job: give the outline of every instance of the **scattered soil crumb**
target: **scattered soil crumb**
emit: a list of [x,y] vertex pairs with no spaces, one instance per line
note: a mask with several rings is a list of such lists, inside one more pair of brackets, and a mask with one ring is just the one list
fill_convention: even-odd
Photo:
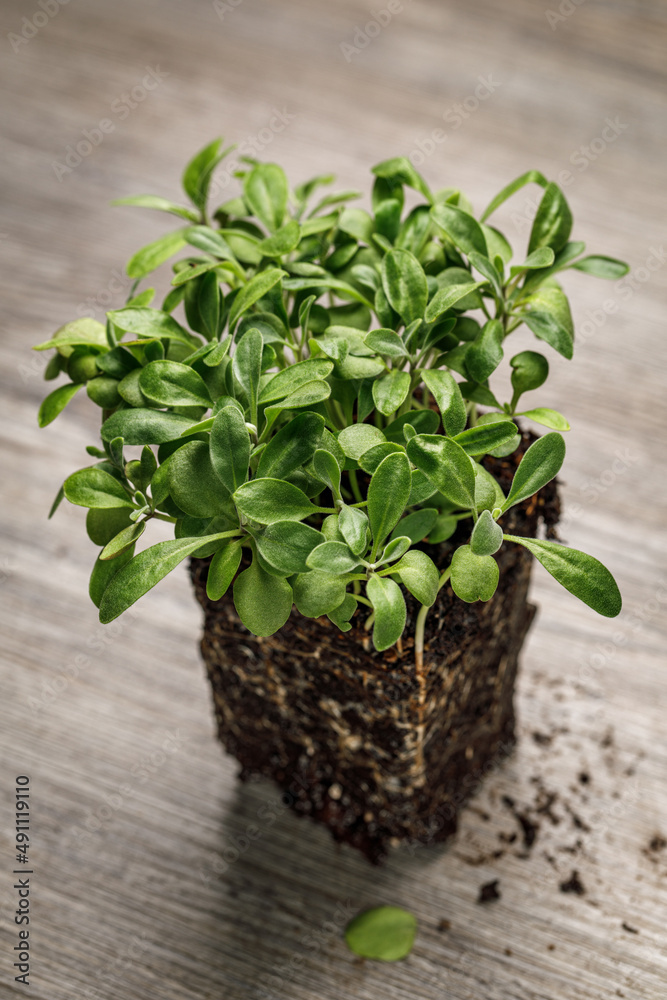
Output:
[[532,733],[532,737],[535,743],[542,746],[550,746],[552,742],[553,738],[553,734],[541,733],[543,732],[535,731]]
[[579,782],[584,785],[589,784],[591,779],[589,773],[584,771],[579,773],[578,778]]
[[554,951],[556,947],[555,944],[551,943],[547,946],[547,950],[550,951]]
[[437,928],[439,932],[445,932],[451,929],[451,921],[447,919],[441,919],[438,924]]
[[565,804],[565,808],[572,820],[573,825],[578,829],[587,833],[592,831],[590,827],[566,802]]
[[528,850],[532,847],[536,840],[539,829],[539,825],[533,822],[525,812],[520,812],[517,808],[515,802],[510,796],[504,795],[502,798],[503,805],[510,810],[520,826],[522,831],[524,847]]
[[508,833],[500,832],[498,835],[498,839],[505,843],[512,844],[517,840],[517,833],[515,832]]
[[501,898],[501,894],[498,888],[499,880],[495,879],[481,886],[477,902],[482,904],[497,900]]
[[512,950],[509,948],[505,948],[504,951],[505,955],[508,956],[512,956]]
[[573,893],[577,895],[583,896],[586,890],[580,879],[577,871],[573,870],[570,879],[561,883],[559,887],[560,891],[564,893]]
[[667,840],[663,836],[658,834],[653,837],[649,843],[648,848],[650,852],[654,853],[658,853],[662,851],[667,845]]
[[610,727],[605,733],[601,740],[600,745],[603,749],[611,748],[614,744],[614,735],[613,728]]
[[640,932],[635,928],[624,921],[622,924],[622,928],[627,932],[633,934],[637,934]]

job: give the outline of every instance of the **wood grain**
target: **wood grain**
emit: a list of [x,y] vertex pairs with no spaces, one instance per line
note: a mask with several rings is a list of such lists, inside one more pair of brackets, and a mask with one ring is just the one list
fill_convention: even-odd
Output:
[[[346,60],[341,48],[370,17],[366,4],[249,0],[223,8],[165,0],[70,0],[25,43],[11,40],[42,7],[6,0],[2,10],[3,77],[2,340],[2,704],[2,998],[26,995],[13,980],[13,790],[15,774],[31,775],[34,813],[33,959],[30,995],[41,1000],[228,1000],[381,1000],[577,1000],[664,997],[667,968],[666,772],[664,463],[656,466],[665,435],[664,262],[667,5],[588,0],[552,26],[546,17],[557,1],[404,2],[385,29]],[[569,416],[564,538],[604,559],[620,581],[626,608],[616,623],[599,619],[536,570],[533,597],[541,609],[524,654],[518,701],[521,745],[479,789],[455,841],[443,850],[413,845],[377,871],[351,850],[335,850],[326,832],[287,813],[273,788],[261,781],[242,788],[214,739],[212,711],[197,648],[200,621],[185,573],[175,574],[115,626],[102,628],[85,596],[92,552],[74,507],[45,522],[47,508],[63,476],[82,463],[96,431],[85,399],[76,399],[56,428],[37,431],[34,412],[45,390],[31,346],[91,304],[97,315],[122,301],[118,275],[131,252],[168,228],[166,219],[107,205],[111,198],[148,190],[175,198],[185,156],[219,132],[236,143],[259,134],[263,157],[281,161],[296,181],[315,173],[335,171],[342,186],[368,187],[368,166],[387,156],[425,149],[436,128],[446,135],[420,165],[430,184],[461,186],[479,207],[507,181],[532,166],[554,177],[567,170],[578,235],[592,250],[625,257],[634,266],[635,286],[612,286],[576,274],[567,280],[580,333],[575,363],[553,360],[548,403]],[[341,924],[352,913],[376,903],[404,904],[417,914],[421,926],[412,956],[394,967],[355,962],[342,943]],[[115,126],[82,162],[59,180],[53,165],[105,117]],[[530,191],[498,215],[514,239],[525,241],[531,210]],[[160,82],[125,114],[126,97],[151,70]],[[480,886],[497,878],[501,899],[478,905]],[[289,120],[282,131],[266,133],[275,108]],[[585,895],[561,892],[577,870]],[[491,92],[472,110],[481,76]],[[468,116],[455,128],[456,104],[467,100]]]

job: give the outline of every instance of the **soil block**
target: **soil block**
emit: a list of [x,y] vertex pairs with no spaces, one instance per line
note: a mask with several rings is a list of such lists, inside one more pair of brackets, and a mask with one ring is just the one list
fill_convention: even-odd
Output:
[[[344,635],[327,618],[307,619],[294,608],[284,628],[269,638],[256,638],[240,623],[229,592],[220,601],[210,602],[205,591],[208,560],[192,560],[191,571],[197,597],[206,613],[201,649],[211,683],[220,741],[240,762],[242,780],[259,773],[276,781],[294,811],[325,824],[336,839],[358,848],[374,863],[383,859],[389,845],[405,840],[427,844],[442,841],[455,833],[459,810],[488,772],[510,754],[516,736],[513,697],[520,650],[536,609],[526,601],[533,556],[517,544],[505,543],[497,556],[501,575],[496,595],[487,603],[464,604],[445,584],[427,618],[423,669],[415,668],[413,636],[419,603],[406,591],[407,625],[401,645],[380,653],[373,649],[361,609]],[[555,481],[502,518],[504,531],[535,538],[542,524],[552,538],[560,509]],[[484,459],[506,492],[519,456],[535,437],[524,432],[520,451],[506,459]],[[422,545],[442,571],[458,544],[467,540],[470,528],[460,527],[461,534],[438,546]]]

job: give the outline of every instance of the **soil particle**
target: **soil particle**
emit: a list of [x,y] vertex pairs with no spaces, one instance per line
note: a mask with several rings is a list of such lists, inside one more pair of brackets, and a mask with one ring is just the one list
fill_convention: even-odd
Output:
[[547,946],[547,950],[550,951],[554,951],[556,947],[555,944],[551,943]]
[[586,833],[591,832],[591,828],[566,802],[564,807],[570,816],[573,824],[576,828]]
[[499,880],[496,879],[484,884],[480,888],[477,902],[483,904],[497,900],[501,898],[501,894],[498,888]]
[[514,801],[510,796],[504,795],[501,802],[510,810],[520,826],[522,831],[524,847],[528,850],[532,847],[536,840],[539,829],[539,824],[534,823],[525,812],[519,812]]
[[586,890],[580,879],[577,871],[573,870],[569,880],[562,882],[559,887],[560,891],[564,893],[573,893],[580,896],[584,895]]
[[440,932],[448,932],[451,928],[451,921],[447,919],[441,919],[438,924],[437,929]]
[[548,734],[537,731],[532,732],[532,737],[535,743],[542,746],[550,746],[553,740],[553,735]]
[[590,775],[586,772],[582,772],[578,775],[578,779],[580,783],[586,785],[590,783]]
[[624,921],[622,924],[622,929],[629,933],[634,934],[639,934],[638,928],[635,928]]
[[649,851],[653,853],[658,853],[662,851],[667,845],[667,840],[661,835],[655,835],[651,840],[648,847]]

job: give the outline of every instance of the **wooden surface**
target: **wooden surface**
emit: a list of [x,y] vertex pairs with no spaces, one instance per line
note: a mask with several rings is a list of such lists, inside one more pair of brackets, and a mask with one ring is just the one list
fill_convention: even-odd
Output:
[[[3,85],[2,351],[3,533],[0,554],[2,597],[2,999],[29,995],[40,1000],[245,1000],[269,995],[277,1000],[576,1000],[665,997],[667,976],[667,801],[664,476],[665,394],[665,57],[666,3],[585,1],[550,26],[557,0],[404,1],[383,32],[346,59],[342,50],[369,15],[365,3],[243,0],[217,12],[209,2],[71,0],[14,51],[10,40],[40,8],[37,3],[5,0],[2,7]],[[168,228],[166,218],[108,206],[110,198],[147,191],[175,197],[184,158],[219,132],[238,142],[267,128],[276,107],[289,121],[269,136],[262,155],[282,162],[294,180],[334,170],[342,186],[368,186],[368,166],[389,155],[408,154],[440,128],[446,136],[420,166],[431,184],[463,186],[478,208],[511,178],[533,166],[554,177],[569,168],[577,236],[595,250],[628,258],[638,279],[630,290],[573,274],[567,283],[581,335],[573,363],[554,359],[547,402],[569,415],[563,538],[605,560],[620,581],[626,610],[610,624],[568,596],[537,567],[533,595],[541,610],[524,653],[518,700],[521,734],[519,750],[482,785],[448,848],[400,850],[378,871],[349,849],[337,850],[326,832],[286,812],[268,783],[240,787],[214,736],[209,695],[197,650],[199,615],[184,572],[176,573],[115,626],[101,627],[85,592],[93,551],[84,536],[81,510],[63,508],[50,524],[45,514],[62,478],[85,461],[84,446],[96,436],[91,407],[79,396],[54,428],[36,429],[42,362],[28,351],[91,300],[97,316],[124,296],[113,284],[131,252]],[[13,791],[15,774],[30,774],[33,794],[33,957],[30,989],[13,983]],[[350,913],[379,903],[404,904],[421,924],[412,956],[396,966],[354,962],[339,931]],[[105,117],[115,126],[81,163],[59,179],[53,164]],[[511,236],[524,243],[531,209],[529,190],[502,216]],[[457,129],[450,109],[475,93],[482,76],[491,92]],[[128,112],[123,97],[152,70],[157,84]],[[479,887],[497,878],[501,899],[480,906]],[[618,124],[588,155],[575,152],[602,135],[607,118]],[[576,870],[585,894],[561,892]]]

